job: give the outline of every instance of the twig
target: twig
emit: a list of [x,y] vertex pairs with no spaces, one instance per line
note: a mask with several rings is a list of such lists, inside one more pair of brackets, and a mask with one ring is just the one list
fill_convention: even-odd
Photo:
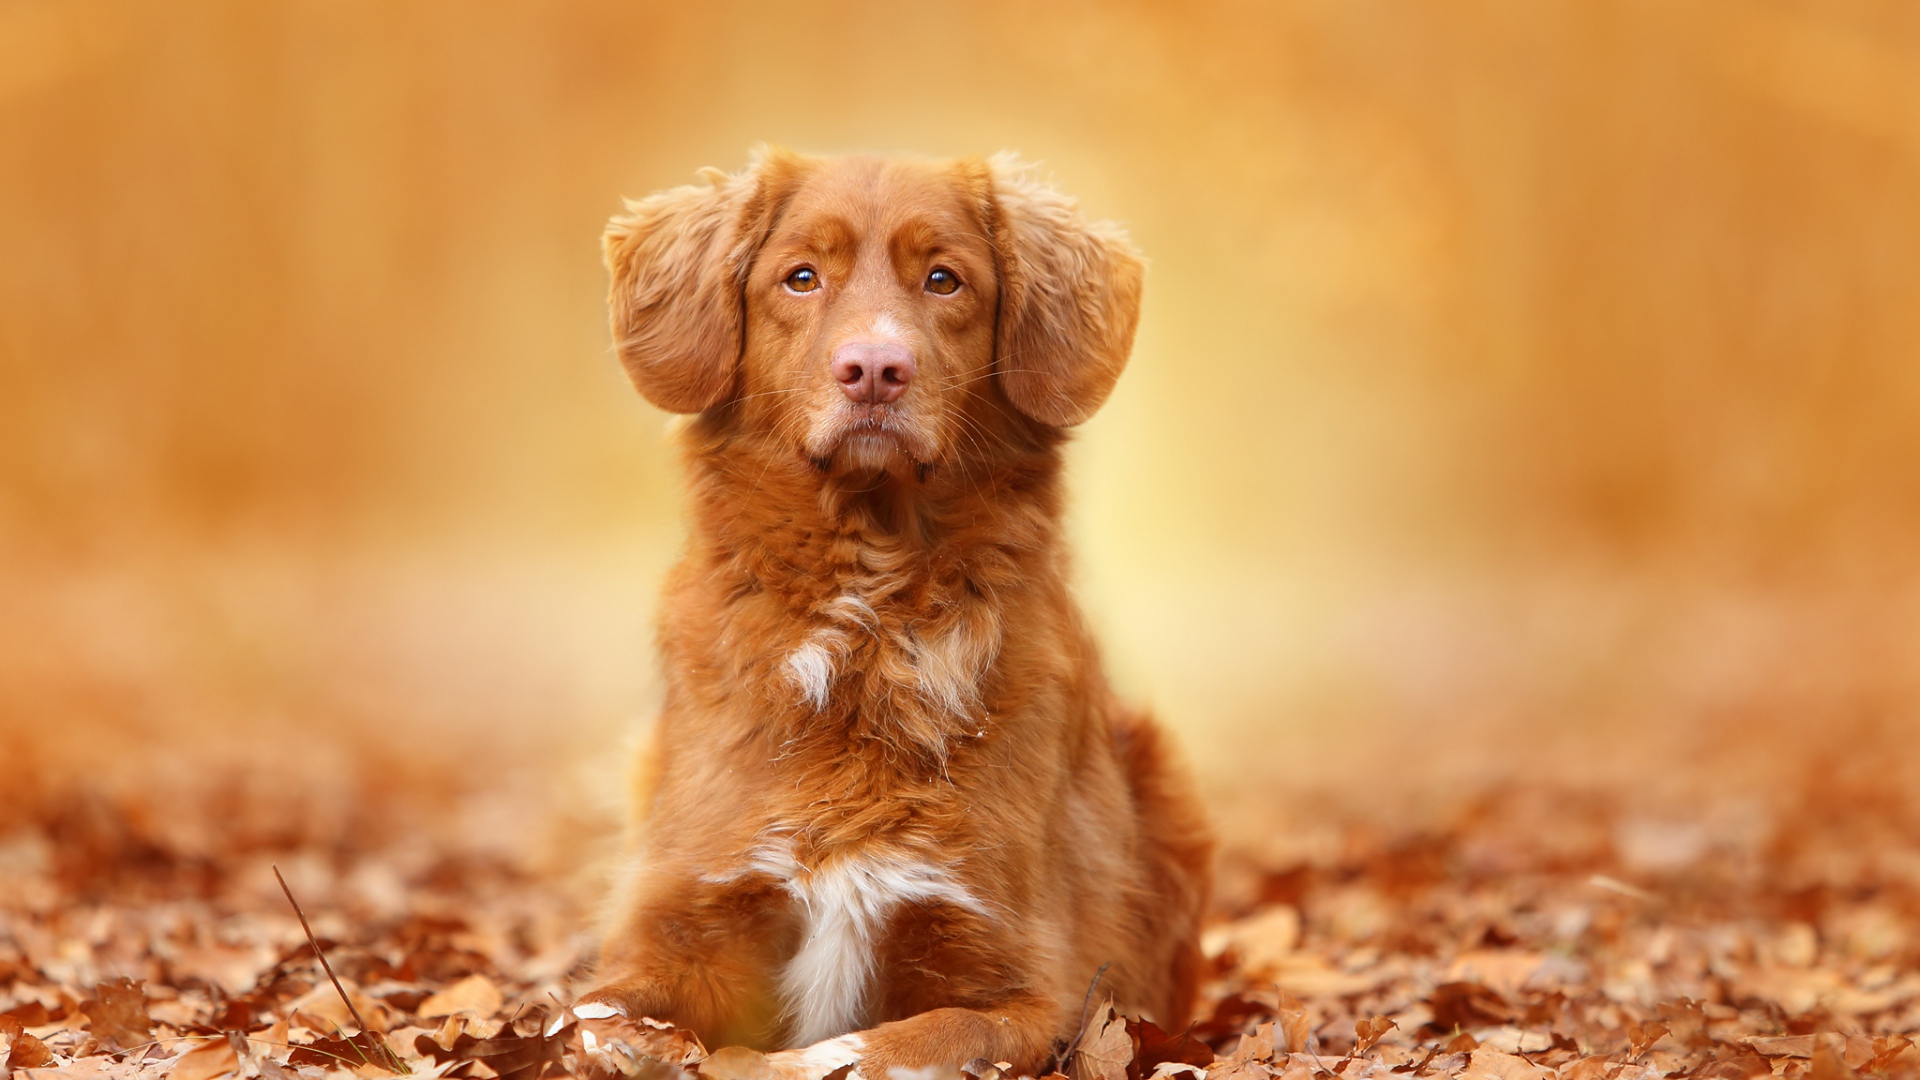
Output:
[[[239,1032],[241,1038],[253,1043],[293,1050],[304,1050],[327,1057],[331,1057],[348,1065],[369,1064],[363,1056],[359,1061],[319,1049],[311,1045],[272,1041],[252,1036]],[[169,1042],[201,1040],[228,1039],[229,1032],[190,1034],[161,1037],[129,1047],[119,1053],[130,1054]]]
[[1321,1061],[1322,1056],[1319,1050],[1319,1032],[1324,1030],[1334,1022],[1334,1017],[1330,1016],[1318,1026],[1312,1029],[1307,1033],[1305,1044],[1302,1049],[1312,1058],[1317,1076],[1332,1077],[1338,1074],[1333,1070],[1327,1069]]
[[[369,1043],[378,1048],[379,1054],[384,1060],[380,1062],[369,1062],[398,1073],[410,1072],[378,1035],[372,1031],[358,1011],[332,969],[301,908],[275,863],[272,869],[286,897],[293,908],[314,953],[362,1034],[367,1036]],[[353,1042],[350,1036],[345,1041],[364,1054],[365,1050]]]
[[1101,964],[1090,984],[1083,1001],[1083,1009],[1075,1036],[1061,1055],[1060,1063],[1063,1068],[1067,1067],[1083,1038],[1090,1016],[1091,1002],[1098,985],[1111,965],[1111,961]]

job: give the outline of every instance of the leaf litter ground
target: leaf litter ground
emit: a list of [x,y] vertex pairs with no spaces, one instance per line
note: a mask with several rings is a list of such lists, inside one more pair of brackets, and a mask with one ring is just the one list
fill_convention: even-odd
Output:
[[[1094,988],[1079,1037],[1053,1064],[1072,1080],[1384,1080],[1452,1076],[1481,1080],[1622,1080],[1920,1076],[1920,830],[1904,787],[1830,776],[1774,791],[1744,812],[1764,827],[1647,816],[1633,796],[1509,782],[1416,831],[1393,831],[1328,808],[1292,812],[1293,824],[1233,821],[1205,946],[1211,967],[1197,1022],[1180,1032],[1115,1013]],[[590,888],[475,855],[423,855],[418,845],[302,840],[296,830],[263,835],[238,810],[201,825],[203,843],[177,851],[144,814],[93,797],[21,810],[0,837],[0,1062],[17,1077],[179,1078],[368,1076],[536,1077],[560,1075],[770,1080],[766,1058],[737,1048],[706,1047],[669,1024],[614,1028],[573,1018],[563,1007],[591,983]],[[273,876],[283,867],[348,998],[335,990]],[[1002,1080],[1000,1065],[978,1060],[964,1070],[975,1080]]]

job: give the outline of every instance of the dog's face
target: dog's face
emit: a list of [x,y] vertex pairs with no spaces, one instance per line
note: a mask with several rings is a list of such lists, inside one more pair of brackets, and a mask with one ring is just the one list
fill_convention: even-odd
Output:
[[738,398],[748,424],[758,430],[791,432],[807,457],[828,470],[887,470],[940,461],[960,440],[967,425],[980,425],[976,382],[990,378],[999,285],[986,218],[986,177],[958,167],[853,159],[815,166],[792,193],[752,263],[744,288],[745,336]]
[[769,439],[829,471],[904,474],[1019,442],[1022,431],[1078,424],[1101,404],[1125,364],[1137,314],[1142,266],[1121,232],[1084,221],[1069,202],[1009,158],[952,162],[810,158],[769,152],[739,175],[711,174],[709,186],[672,189],[635,204],[610,224],[606,239],[614,328],[622,358],[641,393],[665,409],[710,414],[734,429]]

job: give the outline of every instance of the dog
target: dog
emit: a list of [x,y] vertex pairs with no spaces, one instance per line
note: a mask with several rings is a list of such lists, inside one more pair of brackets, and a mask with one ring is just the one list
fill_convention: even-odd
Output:
[[902,1068],[951,1070],[982,1057],[1033,1076],[1076,1035],[1093,994],[1173,1029],[1187,1022],[1202,964],[1196,936],[1208,896],[1212,838],[1195,790],[1161,731],[1109,691],[1094,643],[1069,591],[1062,521],[1062,444],[1108,397],[1131,352],[1145,266],[1120,228],[1095,222],[1011,155],[954,161],[814,157],[763,149],[746,169],[628,203],[603,236],[616,350],[639,393],[674,414],[691,487],[691,539],[664,589],[659,637],[666,691],[644,801],[644,835],[610,910],[596,988],[575,1003],[575,1015],[616,1024],[650,1018],[688,1028],[707,1044],[766,1048],[778,1075],[818,1077],[839,1066],[876,1080]]

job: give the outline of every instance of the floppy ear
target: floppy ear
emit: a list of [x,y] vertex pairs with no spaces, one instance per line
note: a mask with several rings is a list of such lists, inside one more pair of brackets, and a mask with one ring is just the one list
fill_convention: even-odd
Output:
[[611,219],[603,236],[604,257],[611,276],[609,303],[612,331],[618,355],[637,390],[652,403],[671,412],[696,413],[723,402],[733,395],[742,346],[744,278],[770,223],[777,179],[797,173],[799,159],[777,151],[763,151],[740,173],[728,174],[711,169],[701,172],[707,184],[677,187],[626,204],[626,213]]
[[1032,168],[1006,152],[989,160],[993,197],[990,219],[1000,278],[995,370],[1004,393],[1023,414],[1048,425],[1070,426],[1088,419],[1107,398],[1127,362],[1137,322],[1144,264],[1121,228],[1109,222],[1090,223],[1081,216],[1075,202],[1038,179]]

